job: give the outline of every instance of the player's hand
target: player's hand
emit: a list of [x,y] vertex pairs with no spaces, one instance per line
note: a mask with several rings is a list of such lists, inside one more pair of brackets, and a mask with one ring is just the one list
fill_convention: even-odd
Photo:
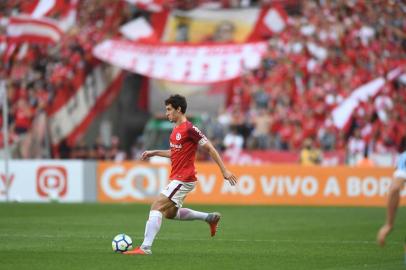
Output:
[[382,248],[385,244],[385,240],[387,236],[392,230],[392,226],[388,224],[386,224],[382,226],[378,232],[377,237],[377,241],[378,243]]
[[223,174],[223,176],[225,180],[229,181],[229,183],[233,186],[237,183],[237,179],[236,176],[233,175],[230,171],[226,170]]
[[154,155],[153,152],[154,151],[144,151],[141,156],[141,160],[145,160]]

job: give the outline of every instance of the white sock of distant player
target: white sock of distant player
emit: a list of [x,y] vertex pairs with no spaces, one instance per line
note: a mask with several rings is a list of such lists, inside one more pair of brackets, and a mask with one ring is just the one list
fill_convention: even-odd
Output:
[[208,215],[208,213],[201,212],[186,208],[180,208],[177,213],[174,219],[179,220],[201,220],[205,221]]
[[159,211],[155,210],[151,210],[149,216],[149,218],[146,224],[145,231],[144,240],[141,246],[142,248],[146,249],[150,249],[155,238],[160,229],[162,221],[162,213]]

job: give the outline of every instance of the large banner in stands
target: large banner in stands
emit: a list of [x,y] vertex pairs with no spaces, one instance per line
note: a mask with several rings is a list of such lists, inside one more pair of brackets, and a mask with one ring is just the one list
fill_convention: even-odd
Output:
[[240,44],[204,45],[181,45],[149,44],[138,44],[133,42],[122,40],[106,40],[99,44],[94,48],[93,53],[96,57],[102,60],[124,69],[153,78],[188,83],[210,83],[232,79],[241,75],[245,68],[253,69],[258,67],[265,52],[267,47],[266,42],[260,42]]
[[[8,196],[10,201],[29,202],[48,202],[51,200],[57,200],[61,202],[84,202],[84,196],[83,162],[79,161],[30,160],[23,160],[19,161],[11,161],[9,164],[9,189]],[[7,195],[6,188],[7,178],[4,170],[4,166],[0,166],[0,201],[7,201]]]
[[[234,188],[224,180],[215,164],[207,163],[198,163],[197,167],[199,183],[196,188],[187,198],[187,203],[220,204],[244,204],[253,205],[257,204],[272,205],[320,205],[343,206],[384,206],[386,202],[386,197],[392,178],[393,169],[371,168],[329,167],[306,167],[297,165],[247,166],[230,166],[231,171],[238,177],[238,183]],[[148,163],[115,163],[101,162],[98,166],[97,178],[98,192],[98,202],[151,202],[168,183],[169,165],[152,165]],[[402,196],[406,196],[406,192],[402,191]],[[406,205],[406,201],[402,201],[402,205]]]
[[152,16],[151,21],[154,33],[162,42],[150,42],[146,43],[114,39],[106,40],[97,45],[93,50],[93,54],[99,59],[119,67],[151,78],[183,83],[198,84],[206,84],[229,80],[238,77],[247,69],[254,69],[259,67],[261,60],[267,49],[267,43],[266,38],[275,33],[282,32],[286,24],[286,17],[283,11],[277,8],[250,8],[246,9],[216,10],[196,9],[189,11],[183,11],[163,12]]

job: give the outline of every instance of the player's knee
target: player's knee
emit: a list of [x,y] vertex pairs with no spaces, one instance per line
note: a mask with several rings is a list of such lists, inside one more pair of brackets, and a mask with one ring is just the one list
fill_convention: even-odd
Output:
[[164,214],[165,218],[170,219],[174,219],[175,216],[167,212],[164,212]]
[[169,209],[168,209],[162,214],[166,217],[164,218],[170,219],[174,219],[176,216],[177,212],[177,208],[171,208]]

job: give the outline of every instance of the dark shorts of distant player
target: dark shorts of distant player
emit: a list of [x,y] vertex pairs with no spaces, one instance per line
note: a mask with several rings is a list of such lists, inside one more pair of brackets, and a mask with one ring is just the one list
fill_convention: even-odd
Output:
[[162,194],[167,197],[174,202],[177,208],[179,209],[182,207],[184,200],[189,193],[194,190],[194,189],[196,185],[196,181],[194,182],[184,182],[177,180],[171,180],[169,184],[165,187],[161,193]]

